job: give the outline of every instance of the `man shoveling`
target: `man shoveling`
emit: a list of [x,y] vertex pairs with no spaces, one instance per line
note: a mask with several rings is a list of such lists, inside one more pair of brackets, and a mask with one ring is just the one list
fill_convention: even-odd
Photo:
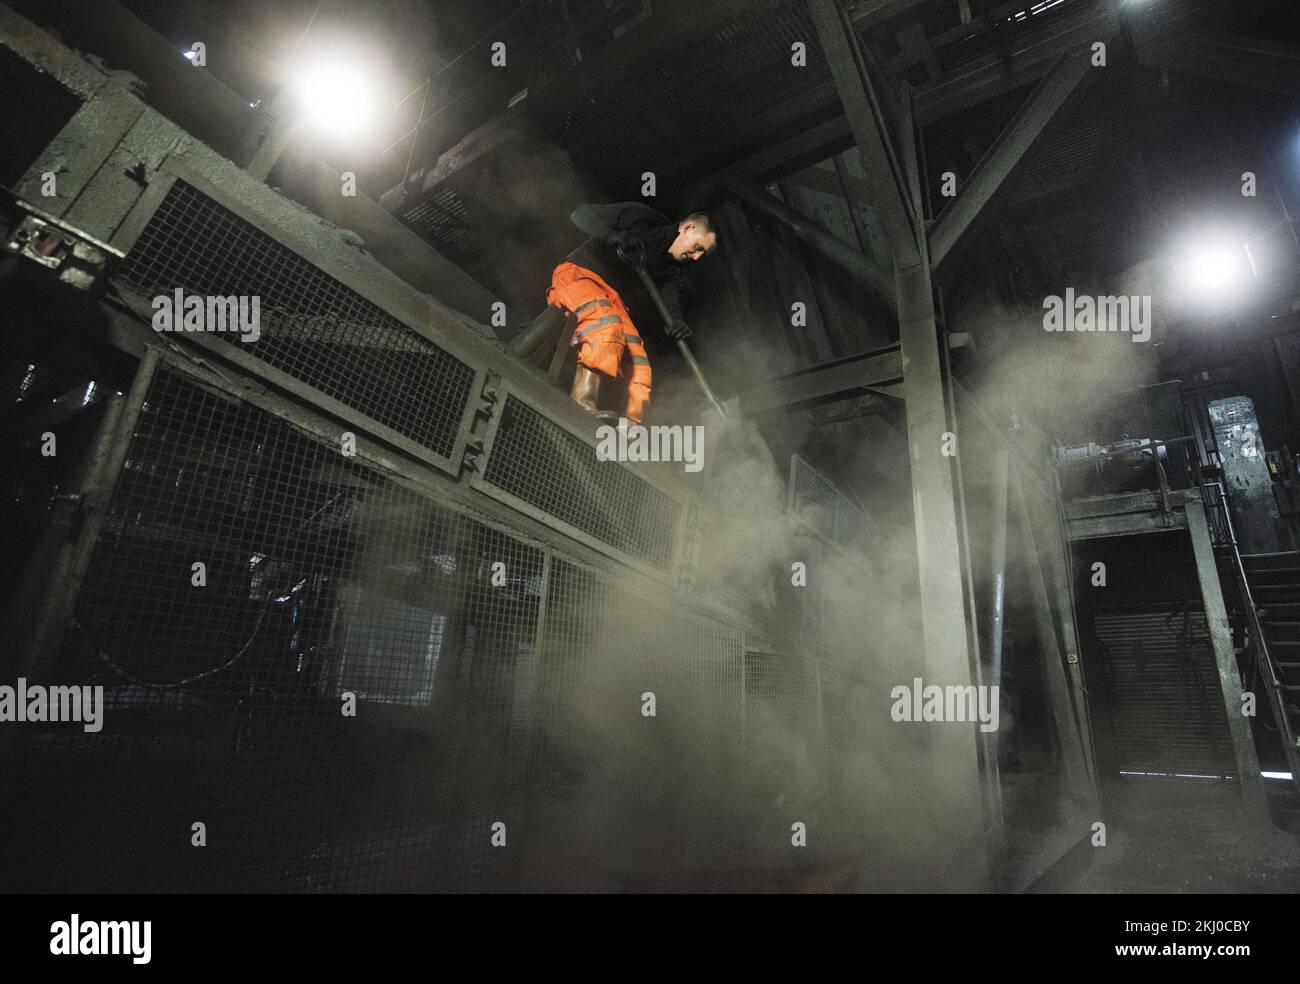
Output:
[[[602,415],[598,405],[603,387],[618,376],[626,353],[629,363],[626,407],[621,415],[633,423],[642,423],[650,400],[652,375],[648,356],[636,325],[653,320],[655,308],[636,272],[619,254],[642,257],[646,270],[662,300],[670,319],[666,332],[677,342],[692,334],[681,313],[687,285],[683,264],[701,259],[716,248],[718,237],[706,213],[693,213],[675,225],[661,214],[643,204],[631,202],[606,205],[582,205],[573,211],[571,221],[590,236],[555,268],[547,295],[548,303],[570,310],[579,318],[570,343],[578,348],[578,362],[571,394],[575,402],[593,414]],[[638,315],[634,320],[623,298]]]

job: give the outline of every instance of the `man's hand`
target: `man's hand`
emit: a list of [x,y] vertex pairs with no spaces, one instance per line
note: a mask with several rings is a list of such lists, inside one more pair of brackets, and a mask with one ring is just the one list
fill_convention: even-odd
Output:
[[685,320],[679,318],[666,328],[666,332],[670,338],[676,341],[683,341],[691,337],[693,333],[691,329]]
[[633,232],[625,230],[621,230],[613,233],[609,236],[607,242],[611,245],[617,247],[630,254],[634,254],[640,245],[640,240]]

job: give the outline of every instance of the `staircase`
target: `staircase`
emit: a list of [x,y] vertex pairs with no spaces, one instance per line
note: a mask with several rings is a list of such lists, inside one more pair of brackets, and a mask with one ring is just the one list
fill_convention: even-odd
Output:
[[1300,775],[1296,771],[1300,750],[1296,743],[1300,725],[1300,550],[1276,553],[1246,554],[1241,558],[1276,682],[1277,699],[1273,706],[1283,708],[1284,722],[1280,722],[1280,735],[1294,776],[1300,783]]

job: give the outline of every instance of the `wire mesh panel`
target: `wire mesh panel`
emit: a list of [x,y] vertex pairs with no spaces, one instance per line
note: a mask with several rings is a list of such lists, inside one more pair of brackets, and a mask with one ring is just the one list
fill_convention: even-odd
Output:
[[789,507],[792,518],[801,523],[828,542],[836,542],[836,520],[838,503],[841,497],[833,485],[802,459],[796,455],[791,458],[791,487]]
[[758,708],[764,708],[766,718],[774,725],[798,729],[802,729],[816,722],[817,706],[816,678],[813,669],[803,661],[776,653],[750,650],[745,653],[745,695],[747,727],[752,726]]
[[481,259],[483,252],[482,244],[474,229],[462,198],[451,188],[443,184],[431,198],[418,202],[400,214],[401,219],[436,245],[440,252],[462,267],[470,267]]
[[[102,732],[39,729],[23,732],[13,780],[34,791],[1,819],[38,836],[0,847],[7,884],[27,888],[330,891],[562,887],[599,840],[599,887],[628,887],[654,877],[665,851],[685,859],[713,857],[725,832],[729,785],[740,773],[742,634],[737,628],[690,609],[639,572],[596,571],[437,501],[279,418],[164,365],[148,390],[76,608],[76,621],[51,679],[105,687]],[[16,853],[64,858],[54,876]],[[655,714],[643,714],[649,692],[658,701]]]
[[719,523],[704,521],[697,525],[694,563],[695,589],[742,616],[752,619],[772,602],[771,572],[763,565],[754,563],[752,556],[728,538],[727,531]]
[[507,398],[493,443],[485,476],[488,483],[638,560],[665,571],[672,567],[683,506],[616,462],[599,462],[592,447],[513,397]]
[[25,829],[40,830],[76,861],[66,869],[78,887],[248,889],[488,888],[509,882],[511,858],[491,847],[491,824],[517,816],[525,746],[521,740],[536,688],[534,651],[544,563],[543,551],[412,492],[268,413],[233,400],[162,369],[149,392],[82,593],[57,679],[103,685],[106,705],[102,733],[36,732],[21,759],[26,778],[49,795],[28,798]]
[[474,379],[474,370],[322,271],[306,260],[183,181],[177,179],[124,262],[118,275],[125,284],[148,294],[172,295],[176,289],[198,296],[260,297],[260,338],[246,343],[231,331],[213,334],[445,457],[451,456]]

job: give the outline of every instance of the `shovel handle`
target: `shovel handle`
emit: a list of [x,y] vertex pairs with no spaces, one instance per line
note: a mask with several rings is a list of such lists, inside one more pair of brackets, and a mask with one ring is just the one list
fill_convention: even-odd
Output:
[[[620,245],[616,247],[619,257],[635,269],[667,329],[671,328],[673,318],[657,287],[647,271],[644,260],[644,248],[638,241],[638,248],[633,251],[626,250]],[[682,339],[674,339],[678,349],[703,393],[721,417],[725,420],[727,415],[721,403],[714,394],[687,343]]]

